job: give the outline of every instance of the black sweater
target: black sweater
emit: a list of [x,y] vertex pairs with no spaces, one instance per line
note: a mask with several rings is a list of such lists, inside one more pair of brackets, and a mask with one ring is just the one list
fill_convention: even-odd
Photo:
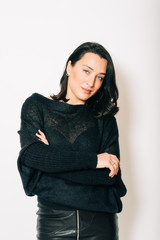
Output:
[[[17,131],[20,136],[21,149],[17,160],[18,168],[22,181],[25,192],[28,196],[32,196],[37,195],[39,202],[49,207],[56,209],[81,209],[93,211],[118,212],[122,211],[122,203],[120,198],[126,194],[126,188],[121,178],[121,170],[119,167],[119,173],[112,178],[108,176],[110,171],[108,168],[96,169],[97,161],[97,154],[106,152],[116,155],[120,161],[119,140],[119,134],[115,116],[108,115],[97,118],[95,113],[89,105],[80,104],[74,105],[63,102],[52,100],[38,93],[34,93],[25,100],[22,106],[21,113],[21,123],[20,130]],[[44,133],[50,145],[47,145],[40,141],[36,135],[39,128]]]

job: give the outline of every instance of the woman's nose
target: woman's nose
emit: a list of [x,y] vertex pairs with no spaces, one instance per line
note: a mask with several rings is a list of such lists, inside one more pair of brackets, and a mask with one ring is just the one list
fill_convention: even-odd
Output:
[[90,77],[87,81],[87,85],[90,85],[88,86],[93,87],[95,82],[95,77]]

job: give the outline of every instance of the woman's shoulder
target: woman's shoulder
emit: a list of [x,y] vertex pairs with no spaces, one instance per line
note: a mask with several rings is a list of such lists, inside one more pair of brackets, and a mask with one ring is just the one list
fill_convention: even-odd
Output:
[[34,92],[36,93],[33,93],[25,99],[23,103],[22,104],[22,112],[34,112],[38,110],[41,111],[43,107],[47,106],[48,102],[52,101],[52,100],[46,97],[41,94]]
[[104,123],[112,123],[116,122],[116,117],[115,116],[110,114],[105,114],[107,115],[103,115],[103,119]]
[[50,103],[50,101],[54,101],[50,98],[52,97],[47,97],[39,93],[35,92],[36,93],[33,93],[24,100],[24,103],[27,104],[36,104],[38,105],[44,103]]
[[51,97],[47,97],[39,93],[35,92],[31,94],[28,98],[30,98],[34,100],[52,100],[52,98]]
[[110,130],[108,129],[113,130],[113,129],[117,131],[118,131],[118,125],[116,117],[113,115],[105,115],[103,118],[103,123],[104,129],[106,129]]

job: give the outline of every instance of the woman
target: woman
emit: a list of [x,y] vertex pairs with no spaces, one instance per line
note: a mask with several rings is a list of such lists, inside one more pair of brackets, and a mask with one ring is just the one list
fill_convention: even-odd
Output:
[[50,97],[46,97],[38,93],[35,93],[28,97],[23,104],[21,112],[21,127],[18,132],[20,136],[21,149],[18,159],[18,167],[25,192],[28,196],[32,196],[37,195],[38,204],[37,221],[37,239],[45,240],[58,239],[76,239],[99,240],[117,240],[119,232],[117,213],[122,212],[122,203],[120,198],[126,194],[126,188],[121,178],[119,140],[118,128],[115,116],[119,109],[117,106],[118,92],[116,84],[114,66],[110,55],[102,45],[94,42],[86,42],[79,46],[70,56],[67,61],[63,75],[60,81],[61,91],[56,95],[50,95]]

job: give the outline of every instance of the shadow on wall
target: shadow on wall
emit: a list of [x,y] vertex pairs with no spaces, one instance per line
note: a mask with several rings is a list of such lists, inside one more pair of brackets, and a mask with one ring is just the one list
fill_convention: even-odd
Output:
[[123,208],[121,213],[119,215],[118,213],[119,223],[119,235],[120,239],[127,240],[131,239],[130,237],[132,232],[132,228],[135,222],[138,211],[138,206],[134,182],[134,174],[131,167],[132,166],[131,161],[132,158],[131,155],[132,150],[130,149],[129,136],[132,126],[131,124],[132,120],[131,118],[132,114],[131,103],[130,105],[129,99],[130,99],[128,94],[127,87],[128,78],[121,72],[120,72],[118,68],[118,72],[116,69],[117,83],[117,84],[119,91],[119,98],[118,100],[119,112],[115,115],[118,121],[119,131],[120,156],[122,173],[122,178],[126,186],[127,190],[127,194],[121,199],[123,204]]

